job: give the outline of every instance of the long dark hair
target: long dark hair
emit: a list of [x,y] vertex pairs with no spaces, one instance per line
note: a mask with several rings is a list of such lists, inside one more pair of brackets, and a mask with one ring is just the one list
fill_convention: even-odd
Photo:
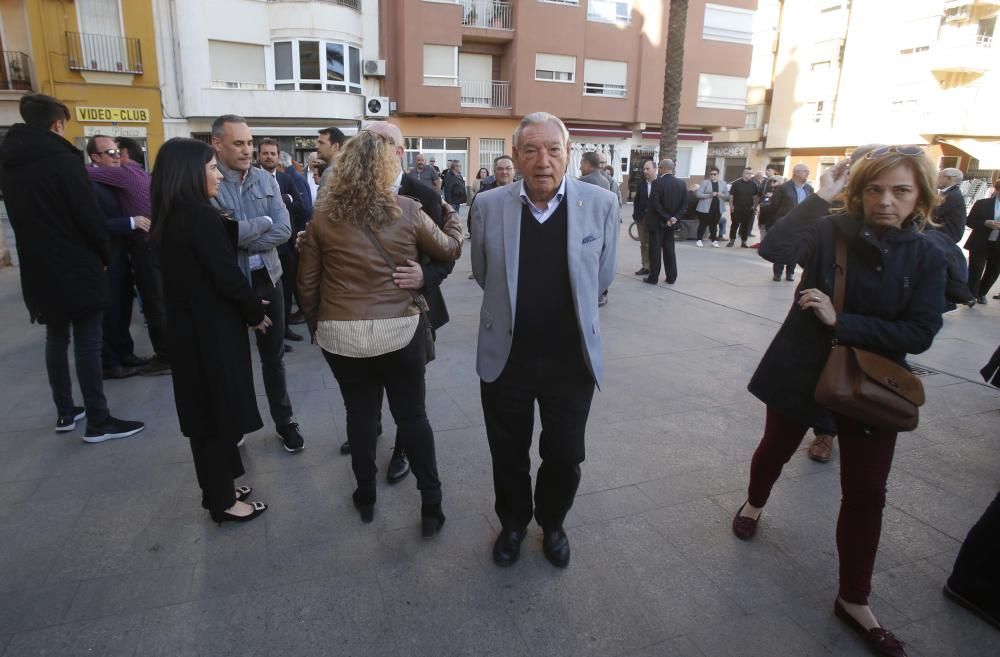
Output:
[[164,228],[181,207],[193,205],[210,205],[207,193],[205,165],[215,156],[213,149],[203,142],[187,138],[174,138],[169,140],[161,147],[155,160],[150,189],[152,215],[153,239],[158,242],[161,240]]

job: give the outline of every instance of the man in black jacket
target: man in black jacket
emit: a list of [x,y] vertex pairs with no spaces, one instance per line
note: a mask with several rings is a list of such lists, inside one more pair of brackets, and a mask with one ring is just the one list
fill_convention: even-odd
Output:
[[753,179],[753,170],[745,167],[742,177],[730,184],[731,212],[731,221],[729,239],[726,247],[733,247],[738,233],[741,240],[741,247],[748,248],[747,242],[751,226],[753,222],[756,205],[760,198],[760,189],[758,185]]
[[[62,137],[71,114],[60,100],[41,94],[27,94],[20,99],[20,114],[26,123],[13,126],[0,148],[0,163],[6,207],[15,233],[21,271],[22,293],[32,321],[46,325],[46,367],[57,411],[56,432],[73,431],[78,420],[88,419],[83,441],[93,443],[130,436],[144,429],[143,423],[119,420],[111,416],[104,396],[101,365],[102,311],[108,300],[108,285],[105,270],[110,261],[107,229],[83,166],[82,153]],[[72,326],[77,376],[86,408],[74,406],[67,351]]]
[[649,232],[645,227],[645,220],[648,210],[651,187],[657,176],[657,168],[652,160],[646,160],[642,166],[642,178],[638,183],[633,208],[633,219],[640,237],[640,246],[641,266],[639,270],[635,272],[635,276],[649,276]]
[[994,184],[995,192],[994,196],[976,201],[969,214],[967,224],[973,230],[964,246],[970,253],[968,283],[969,289],[977,302],[981,304],[987,304],[987,294],[1000,275],[1000,180]]
[[954,168],[945,168],[940,171],[938,178],[938,185],[944,201],[934,209],[934,219],[936,223],[940,224],[936,229],[946,233],[952,238],[955,243],[959,242],[964,234],[967,219],[965,201],[960,188],[960,184],[964,176],[960,169]]
[[659,168],[666,172],[653,183],[645,223],[646,229],[649,233],[649,258],[650,272],[644,282],[655,285],[659,277],[661,253],[665,274],[665,280],[669,285],[675,282],[678,274],[675,250],[675,240],[674,233],[685,214],[687,207],[687,191],[685,183],[673,175],[675,165],[671,159],[660,160]]
[[[773,195],[770,201],[773,211],[775,223],[783,217],[812,194],[814,190],[807,182],[810,170],[805,164],[798,164],[793,168],[792,177],[786,183],[773,189]],[[784,269],[786,281],[793,281],[796,263],[793,261],[785,264],[777,263],[773,264],[773,279],[776,283],[781,281],[781,274]]]

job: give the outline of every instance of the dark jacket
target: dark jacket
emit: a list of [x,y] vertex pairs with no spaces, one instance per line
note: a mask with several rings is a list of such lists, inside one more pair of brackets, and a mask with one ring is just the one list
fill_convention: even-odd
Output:
[[292,175],[287,172],[275,172],[275,177],[283,200],[288,211],[291,228],[291,234],[289,241],[293,246],[296,234],[304,229],[310,217],[306,210],[304,200],[299,190],[295,185]]
[[[647,194],[647,182],[644,176],[640,178],[637,184],[636,192],[633,204],[633,220],[640,228],[644,227],[644,223],[649,207],[649,194]],[[652,182],[655,183],[655,178]]]
[[950,311],[956,309],[956,304],[968,302],[973,296],[968,286],[969,271],[965,255],[957,244],[951,240],[951,236],[942,231],[934,230],[925,230],[924,237],[936,246],[945,257],[946,267],[945,311]]
[[999,388],[1000,388],[1000,347],[998,347],[985,367],[981,371],[984,380]]
[[312,195],[309,184],[304,175],[289,167],[285,172],[291,179],[294,187],[300,194],[306,217],[306,224],[311,218],[313,207]]
[[186,436],[205,439],[232,439],[262,428],[254,391],[247,326],[260,324],[264,316],[264,308],[237,264],[238,224],[221,217],[218,211],[207,203],[180,208],[174,216],[165,219],[159,240],[175,403],[182,433]]
[[774,263],[798,262],[804,269],[798,289],[816,288],[833,297],[835,235],[849,239],[845,309],[838,317],[835,331],[822,324],[811,310],[804,310],[794,303],[750,381],[748,389],[763,402],[804,425],[811,426],[816,413],[814,390],[834,339],[843,344],[865,348],[905,365],[905,355],[927,351],[942,324],[941,311],[945,288],[945,264],[942,252],[914,228],[890,229],[880,239],[858,218],[844,214],[816,219],[817,211],[828,207],[822,199],[813,194],[771,228],[759,251],[761,256]]
[[21,272],[22,293],[32,321],[43,323],[88,316],[104,308],[109,297],[104,267],[110,263],[110,248],[105,220],[96,200],[83,164],[81,152],[60,136],[48,131],[17,124],[11,128],[0,148],[0,165],[6,208],[15,234]]
[[986,227],[984,221],[994,220],[996,197],[989,197],[975,202],[970,210],[966,224],[972,231],[965,243],[964,248],[972,252],[981,252],[987,255],[995,255],[1000,254],[1000,238],[989,242],[989,237],[993,229]]
[[963,236],[967,218],[964,197],[958,185],[954,185],[943,193],[943,202],[935,208],[934,213],[935,222],[941,225],[935,229],[945,232],[957,243]]
[[442,190],[443,194],[446,201],[453,206],[467,202],[467,193],[465,181],[462,177],[449,170],[443,175]]
[[[688,197],[685,183],[671,174],[665,174],[654,180],[647,216],[651,221],[647,221],[646,230],[664,229],[672,231],[680,228],[680,219],[685,216],[688,206]],[[668,226],[667,221],[672,218],[677,218],[678,222],[672,226]]]
[[[794,182],[791,179],[773,189],[773,195],[770,202],[771,206],[771,213],[769,213],[769,219],[772,223],[785,216],[795,207],[799,204],[796,190]],[[808,198],[814,191],[811,185],[805,183],[803,187]]]
[[[420,261],[425,284],[421,291],[429,306],[428,319],[435,330],[447,323],[450,319],[440,286],[454,268],[455,260],[437,261],[423,256]],[[419,202],[424,212],[442,229],[446,226],[442,214],[441,198],[435,190],[413,177],[404,175],[400,185],[399,194],[413,198]]]
[[730,201],[732,212],[748,214],[753,212],[756,201],[760,196],[760,187],[752,180],[744,180],[742,177],[730,184]]

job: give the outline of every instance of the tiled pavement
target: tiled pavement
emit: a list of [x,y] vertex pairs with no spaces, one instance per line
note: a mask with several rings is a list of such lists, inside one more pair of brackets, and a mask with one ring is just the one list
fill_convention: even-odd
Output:
[[[729,519],[744,498],[750,455],[761,433],[764,408],[745,391],[746,381],[791,301],[793,284],[771,282],[768,265],[751,250],[678,247],[681,275],[674,288],[645,286],[630,274],[638,265],[637,243],[622,239],[618,279],[601,314],[608,368],[603,391],[595,395],[580,493],[568,522],[574,562],[563,572],[543,560],[537,527],[532,529],[518,565],[502,571],[488,557],[497,526],[492,510],[490,468],[474,366],[479,297],[465,254],[444,289],[453,321],[439,333],[438,358],[428,369],[428,404],[436,438],[448,520],[441,535],[429,542],[419,538],[419,500],[412,477],[397,486],[380,485],[375,523],[362,526],[348,498],[353,484],[348,460],[336,450],[345,437],[343,406],[336,384],[314,348],[297,345],[286,361],[293,404],[308,445],[303,454],[285,454],[269,428],[249,436],[244,450],[248,482],[271,507],[261,520],[245,526],[217,528],[201,508],[186,440],[179,435],[168,377],[107,382],[106,393],[116,415],[148,421],[147,430],[133,438],[94,446],[52,431],[54,415],[43,368],[43,329],[27,324],[15,269],[0,270],[0,651],[1,656],[402,656],[794,657],[866,655],[866,649],[830,612],[836,585],[834,527],[839,497],[837,464],[818,465],[797,454],[776,488],[757,540],[743,544],[729,532]],[[985,657],[1000,654],[1000,633],[943,599],[940,590],[963,537],[1000,485],[997,445],[1000,391],[981,384],[975,372],[1000,340],[1000,302],[950,313],[933,348],[913,360],[938,372],[926,378],[929,396],[919,431],[901,437],[891,479],[872,602],[883,623],[905,640],[912,657]],[[383,468],[391,450],[393,429],[387,412],[387,436],[378,446]],[[148,342],[137,317],[138,353],[148,353]],[[268,417],[258,373],[262,417]]]

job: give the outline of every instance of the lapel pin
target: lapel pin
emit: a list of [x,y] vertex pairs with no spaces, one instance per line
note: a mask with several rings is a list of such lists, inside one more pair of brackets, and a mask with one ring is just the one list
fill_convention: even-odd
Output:
[[579,208],[580,207],[583,207],[584,204],[582,200],[578,200],[577,204]]

